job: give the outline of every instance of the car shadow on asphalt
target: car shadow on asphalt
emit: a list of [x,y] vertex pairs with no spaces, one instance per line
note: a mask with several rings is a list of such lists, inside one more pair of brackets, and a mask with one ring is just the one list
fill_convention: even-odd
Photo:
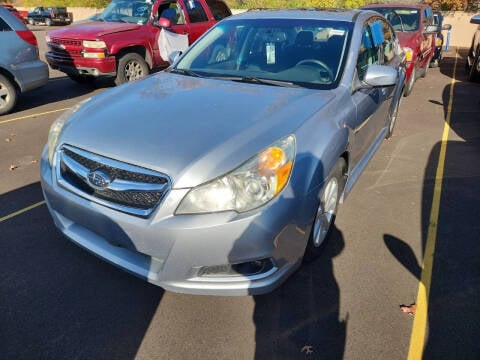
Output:
[[340,289],[333,272],[333,259],[341,253],[345,245],[342,233],[335,226],[319,257],[313,261],[303,263],[299,270],[290,277],[279,288],[272,292],[264,295],[254,296],[255,306],[253,318],[256,329],[255,340],[256,344],[255,353],[255,359],[259,360],[268,359],[342,359],[344,354],[348,320],[348,313],[344,319],[340,319]]
[[17,112],[28,110],[42,106],[72,99],[104,89],[110,88],[114,86],[113,81],[109,79],[100,79],[91,84],[80,84],[73,81],[67,77],[56,77],[54,78],[50,78],[47,84],[40,88],[21,94],[17,104],[11,115]]
[[[43,358],[56,359],[71,358],[94,359],[131,359],[135,357],[156,310],[164,294],[163,290],[114,267],[90,254],[63,237],[55,227],[45,203],[16,216],[0,221],[1,236],[0,251],[2,258],[0,265],[0,357],[7,359],[24,359]],[[43,199],[39,183],[35,183],[0,196],[0,220],[29,201]]]
[[[449,139],[445,142],[446,152],[443,170],[442,183],[438,222],[434,219],[430,219],[438,164],[441,152],[442,142],[438,142],[432,149],[424,175],[422,202],[422,259],[425,255],[425,250],[429,228],[435,231],[435,245],[430,290],[427,294],[428,303],[427,324],[428,330],[423,355],[423,359],[471,359],[480,357],[480,345],[475,334],[480,333],[480,269],[478,260],[480,256],[480,224],[478,216],[478,206],[480,200],[480,124],[477,119],[480,108],[480,89],[478,84],[469,83],[463,70],[463,66],[459,60],[457,67],[453,106],[449,115],[449,107],[451,84],[445,87],[442,100],[445,120],[450,116],[450,130]],[[407,242],[390,234],[384,234],[384,242],[394,257],[414,276],[421,282],[422,267]],[[454,59],[450,58],[441,65],[443,73],[452,76]]]

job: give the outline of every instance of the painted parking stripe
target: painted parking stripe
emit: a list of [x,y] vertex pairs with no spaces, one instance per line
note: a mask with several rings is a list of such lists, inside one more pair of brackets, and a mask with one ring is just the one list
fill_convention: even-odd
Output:
[[423,352],[425,345],[425,337],[428,324],[428,303],[430,291],[436,241],[442,185],[448,137],[449,133],[453,101],[453,94],[456,81],[456,72],[458,56],[458,48],[455,55],[455,61],[451,83],[447,113],[445,124],[443,132],[439,157],[435,178],[434,191],[424,254],[421,277],[418,290],[416,305],[417,305],[413,325],[408,356],[408,360],[421,360],[423,356]]
[[0,218],[0,223],[10,219],[27,212],[33,209],[43,205],[45,204],[45,201],[41,201],[39,202],[22,209],[5,216]]
[[45,112],[41,113],[37,113],[24,116],[10,119],[6,120],[0,121],[0,124],[2,124],[17,121],[36,117],[50,114],[54,113],[61,112],[68,110],[70,108],[61,108],[63,109],[59,109]]

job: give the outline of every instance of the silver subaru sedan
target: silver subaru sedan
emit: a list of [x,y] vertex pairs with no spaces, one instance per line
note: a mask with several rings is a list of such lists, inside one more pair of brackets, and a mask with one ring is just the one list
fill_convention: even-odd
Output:
[[405,80],[404,64],[396,36],[389,23],[379,13],[363,10],[339,10],[331,11],[286,9],[282,10],[253,10],[222,20],[183,53],[171,53],[172,65],[164,71],[104,92],[71,108],[53,123],[42,155],[41,174],[44,195],[55,224],[67,238],[105,260],[169,291],[194,294],[235,295],[261,294],[275,289],[297,269],[305,258],[314,258],[330,233],[337,210],[384,139],[392,136]]

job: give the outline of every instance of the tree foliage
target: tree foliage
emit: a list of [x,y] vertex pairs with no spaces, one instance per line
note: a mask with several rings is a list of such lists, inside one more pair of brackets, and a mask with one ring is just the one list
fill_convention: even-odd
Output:
[[104,8],[111,0],[18,0],[16,1],[12,1],[16,6],[21,7],[26,7],[49,6],[55,6],[78,7],[82,7],[99,8],[97,9]]
[[468,4],[468,0],[426,0],[426,3],[430,5],[434,10],[447,11],[462,11],[466,10]]
[[371,0],[227,0],[228,5],[232,8],[246,9],[251,8],[307,8],[311,7],[318,8],[357,8],[371,2]]

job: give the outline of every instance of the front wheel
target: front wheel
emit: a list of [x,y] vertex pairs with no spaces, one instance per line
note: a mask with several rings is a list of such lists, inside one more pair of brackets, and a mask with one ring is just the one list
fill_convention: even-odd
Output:
[[45,21],[45,25],[47,26],[51,26],[52,24],[52,20],[50,18],[46,18]]
[[31,18],[28,19],[28,24],[33,25],[35,25],[35,21]]
[[126,82],[132,81],[143,78],[149,74],[149,68],[143,57],[136,53],[127,53],[120,58],[118,62],[117,75],[115,80],[115,84],[118,85],[122,84]]
[[403,93],[405,97],[409,96],[411,93],[412,92],[415,81],[415,69],[413,69],[409,79],[406,85]]
[[427,76],[428,69],[430,68],[431,60],[429,60],[426,65],[423,72],[422,73],[421,77],[424,78]]
[[308,262],[316,258],[321,250],[321,246],[328,238],[332,230],[339,204],[340,197],[343,191],[346,180],[346,161],[341,157],[335,164],[325,182],[320,196],[319,203],[315,216],[310,236],[305,253],[304,260]]
[[5,76],[0,74],[0,115],[6,114],[12,110],[16,104],[18,95],[17,90],[14,84]]
[[469,75],[469,80],[474,82],[479,80],[480,76],[480,55],[479,50],[480,52],[480,46],[479,46],[475,53],[475,58],[473,58],[473,61],[471,67],[470,66],[468,77]]

